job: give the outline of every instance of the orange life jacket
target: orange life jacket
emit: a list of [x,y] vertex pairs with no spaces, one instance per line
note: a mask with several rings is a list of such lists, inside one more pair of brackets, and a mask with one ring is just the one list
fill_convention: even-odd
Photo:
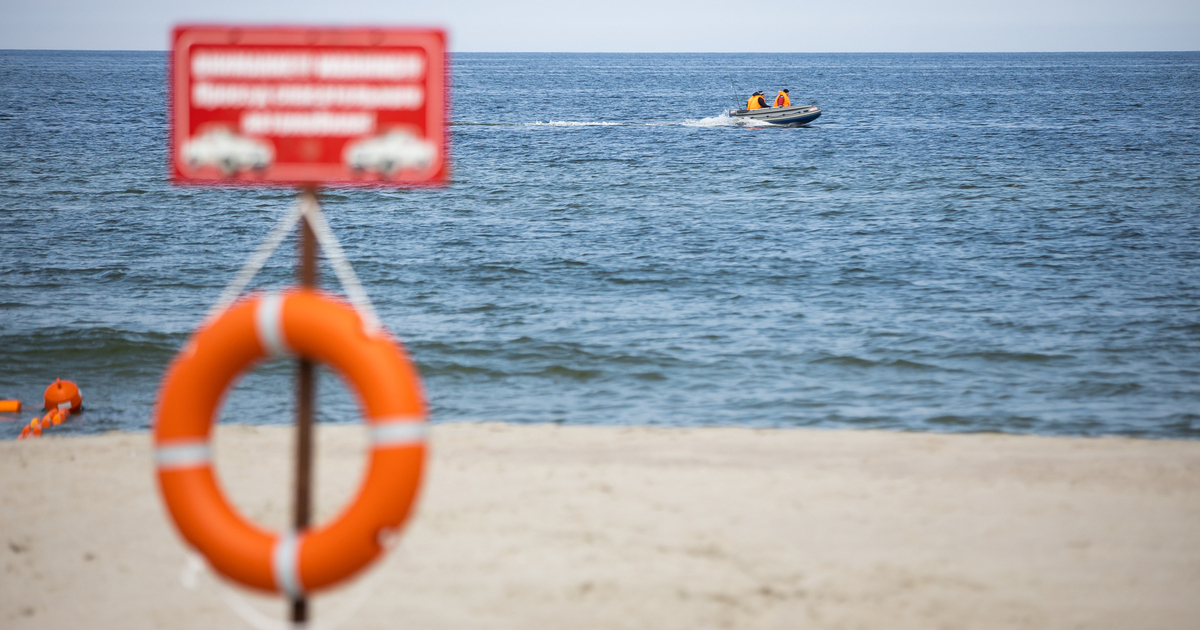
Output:
[[787,93],[779,92],[774,104],[775,107],[786,107],[790,106],[790,99]]
[[751,110],[763,108],[765,107],[765,99],[763,99],[761,95],[754,95],[748,100],[747,105],[747,110]]

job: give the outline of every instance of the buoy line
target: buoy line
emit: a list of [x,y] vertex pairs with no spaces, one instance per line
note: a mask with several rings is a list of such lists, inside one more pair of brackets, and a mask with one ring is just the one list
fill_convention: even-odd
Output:
[[[82,410],[82,396],[81,391],[73,381],[65,381],[60,378],[46,388],[44,395],[44,409],[49,410],[42,416],[32,418],[28,424],[24,426],[17,440],[22,440],[41,437],[44,431],[52,426],[58,426],[72,414]],[[16,406],[16,411],[20,411],[20,404],[18,400]]]

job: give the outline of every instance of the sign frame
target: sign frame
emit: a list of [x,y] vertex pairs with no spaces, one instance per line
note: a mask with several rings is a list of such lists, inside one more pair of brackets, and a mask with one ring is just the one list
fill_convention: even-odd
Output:
[[[341,186],[400,187],[444,185],[449,177],[449,57],[444,30],[418,28],[194,25],[180,25],[173,28],[168,77],[169,111],[169,171],[174,184],[209,186]],[[381,84],[351,85],[358,95],[377,87],[392,87],[391,91],[376,89],[369,98],[390,97],[393,103],[405,96],[404,88],[424,87],[421,110],[414,114],[395,109],[309,107],[309,111],[259,112],[250,107],[225,109],[224,118],[237,114],[240,122],[212,126],[223,135],[199,150],[194,148],[199,117],[195,117],[193,52],[222,51],[252,56],[256,52],[295,57],[321,56],[345,59],[378,59],[401,51],[424,53],[423,80]],[[300,119],[301,123],[327,127],[308,136],[283,127]],[[345,120],[356,124],[371,116],[370,135],[346,130]],[[300,86],[339,87],[338,81],[326,84],[302,77]],[[242,78],[243,94],[247,85],[278,86],[269,76],[265,83]],[[257,113],[257,132],[246,132],[248,118]],[[222,147],[234,157],[212,157],[214,145]],[[282,128],[287,138],[269,134]],[[333,162],[329,155],[339,153],[340,162]],[[290,159],[275,162],[277,153]]]

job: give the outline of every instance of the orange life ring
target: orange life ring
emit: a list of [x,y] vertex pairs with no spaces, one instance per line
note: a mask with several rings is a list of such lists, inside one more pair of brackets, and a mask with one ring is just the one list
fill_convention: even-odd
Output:
[[[368,334],[358,313],[343,302],[310,290],[293,290],[281,294],[271,293],[240,301],[197,331],[171,364],[161,388],[154,423],[158,478],[164,501],[182,536],[208,559],[213,568],[230,579],[253,588],[284,593],[294,597],[335,584],[360,570],[382,553],[381,538],[397,531],[406,519],[418,489],[425,456],[426,410],[416,370],[398,345],[383,330]],[[263,529],[242,517],[226,500],[213,474],[209,437],[223,394],[237,377],[257,361],[278,354],[292,354],[323,362],[338,371],[356,390],[370,431],[371,445],[366,476],[353,502],[330,523],[303,531],[280,534]]]

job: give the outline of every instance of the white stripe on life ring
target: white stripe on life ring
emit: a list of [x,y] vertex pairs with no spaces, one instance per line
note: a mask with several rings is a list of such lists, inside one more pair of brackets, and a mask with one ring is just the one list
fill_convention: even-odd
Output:
[[255,328],[258,339],[270,357],[292,354],[286,344],[282,326],[282,311],[285,297],[272,291],[260,299],[255,314]]
[[377,421],[370,426],[369,433],[369,438],[373,448],[387,448],[405,446],[419,445],[425,442],[428,429],[428,425],[421,416],[398,416],[387,418]]
[[204,466],[209,465],[211,461],[211,447],[207,441],[197,440],[199,441],[180,442],[170,446],[158,447],[155,452],[155,458],[158,470],[163,471]]
[[276,544],[272,553],[272,567],[276,585],[292,600],[300,599],[304,594],[298,573],[298,560],[300,537],[294,532],[287,532]]

